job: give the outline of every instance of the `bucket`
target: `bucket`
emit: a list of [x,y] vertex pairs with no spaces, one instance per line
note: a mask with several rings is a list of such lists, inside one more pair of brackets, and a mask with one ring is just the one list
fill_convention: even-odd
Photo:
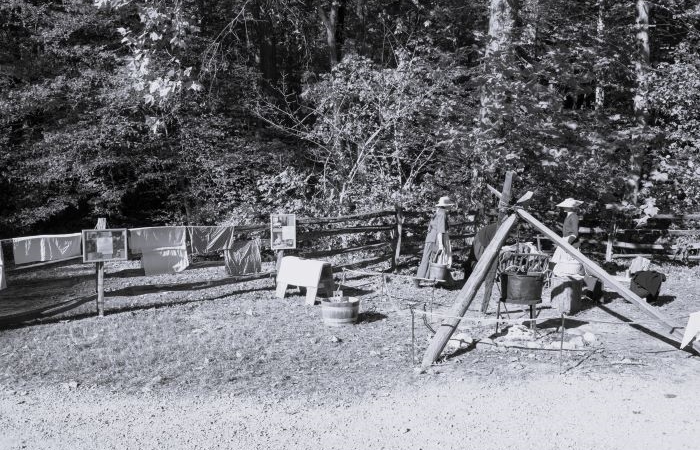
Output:
[[429,274],[428,278],[434,280],[438,280],[445,281],[447,272],[447,264],[442,264],[430,262],[429,267]]
[[551,298],[552,306],[557,308],[561,312],[565,314],[575,314],[583,308],[582,297],[583,277],[577,276],[562,277],[560,276],[552,276],[551,281]]
[[329,299],[322,299],[321,304],[321,312],[324,323],[329,326],[338,326],[353,325],[357,320],[359,312],[359,307],[360,303],[359,298],[342,296],[343,297],[333,297]]
[[542,292],[544,281],[542,273],[530,274],[520,274],[509,272],[505,272],[501,274],[501,294],[502,300],[514,303],[540,301],[542,296]]

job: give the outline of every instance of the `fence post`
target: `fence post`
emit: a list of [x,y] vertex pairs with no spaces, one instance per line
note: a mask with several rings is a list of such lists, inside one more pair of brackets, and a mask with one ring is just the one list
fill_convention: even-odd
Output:
[[613,222],[612,226],[608,234],[608,238],[606,246],[606,251],[605,258],[606,262],[611,262],[613,259],[613,245],[616,233],[617,228],[615,222]]
[[[97,313],[99,317],[104,317],[104,262],[101,261],[96,263],[96,293],[97,291],[96,301]],[[107,229],[106,218],[98,218],[97,224],[95,228],[98,230],[102,230]]]
[[396,227],[394,239],[392,243],[393,251],[393,257],[391,260],[391,268],[392,272],[396,272],[398,268],[401,251],[402,235],[402,230],[404,219],[403,210],[400,205],[395,205],[395,209]]

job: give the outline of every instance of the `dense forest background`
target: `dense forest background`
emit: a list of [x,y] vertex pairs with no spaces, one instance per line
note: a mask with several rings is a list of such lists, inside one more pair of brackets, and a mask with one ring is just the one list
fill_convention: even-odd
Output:
[[40,232],[72,231],[93,226],[97,216],[108,216],[110,225],[131,225],[239,222],[261,219],[276,211],[326,215],[394,207],[428,208],[440,195],[453,195],[463,211],[482,209],[492,202],[485,183],[499,186],[507,169],[519,172],[518,191],[536,190],[534,208],[543,212],[568,195],[584,200],[589,217],[603,217],[611,208],[639,223],[658,212],[698,211],[700,204],[700,7],[696,0],[566,0],[52,0],[0,0],[0,238]]

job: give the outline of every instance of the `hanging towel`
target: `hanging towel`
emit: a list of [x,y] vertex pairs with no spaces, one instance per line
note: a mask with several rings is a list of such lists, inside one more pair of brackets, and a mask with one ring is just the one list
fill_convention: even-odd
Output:
[[231,248],[234,241],[234,226],[192,226],[187,228],[189,229],[191,245],[191,250],[192,254],[204,254],[213,253]]
[[178,226],[174,227],[154,227],[129,229],[129,246],[132,253],[142,253],[142,266],[146,275],[172,274],[183,271],[189,264],[185,240],[186,227]]
[[75,234],[53,235],[47,235],[17,238],[13,238],[13,249],[15,265],[37,262],[53,261],[77,257],[81,255],[81,233],[73,233]]
[[2,247],[0,244],[0,290],[4,289],[7,287],[4,269],[4,261]]
[[261,272],[260,238],[253,239],[255,240],[233,242],[231,249],[224,250],[224,256],[226,268],[228,274],[234,276]]

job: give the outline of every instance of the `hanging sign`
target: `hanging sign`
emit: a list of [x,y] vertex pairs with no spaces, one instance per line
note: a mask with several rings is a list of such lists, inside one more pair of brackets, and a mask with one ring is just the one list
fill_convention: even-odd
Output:
[[126,229],[114,229],[96,230],[82,230],[83,252],[83,262],[86,263],[112,261],[126,261],[128,257],[127,250],[127,234]]
[[272,250],[296,249],[296,223],[295,214],[271,214],[271,246]]

